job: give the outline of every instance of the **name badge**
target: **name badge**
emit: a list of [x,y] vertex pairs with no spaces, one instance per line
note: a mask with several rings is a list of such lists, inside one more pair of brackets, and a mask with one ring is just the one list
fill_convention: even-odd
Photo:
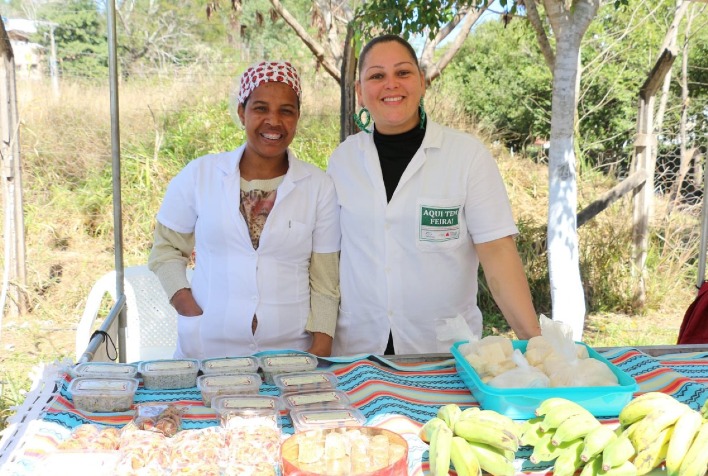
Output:
[[459,218],[461,206],[449,207],[438,207],[434,206],[420,205],[419,236],[419,241],[430,242],[443,242],[460,239],[460,225]]

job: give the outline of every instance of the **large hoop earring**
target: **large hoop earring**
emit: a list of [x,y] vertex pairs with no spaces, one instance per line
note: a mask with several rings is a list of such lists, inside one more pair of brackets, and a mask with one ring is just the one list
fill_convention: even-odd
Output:
[[[359,129],[367,133],[372,133],[367,127],[371,124],[371,115],[366,107],[362,107],[358,113],[353,113],[353,118],[355,123]],[[367,117],[364,122],[363,116]]]
[[425,113],[424,102],[424,98],[422,95],[420,101],[419,105],[420,121],[419,128],[421,129],[425,129],[426,111]]

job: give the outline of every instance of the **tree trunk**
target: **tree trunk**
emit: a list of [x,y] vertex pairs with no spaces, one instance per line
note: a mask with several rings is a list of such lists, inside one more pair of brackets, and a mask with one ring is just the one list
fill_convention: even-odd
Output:
[[340,142],[344,141],[348,136],[357,132],[353,117],[355,111],[356,99],[355,86],[357,61],[354,50],[354,43],[353,38],[354,34],[353,27],[349,22],[342,57],[340,89],[341,94],[340,115]]
[[562,0],[544,0],[544,5],[556,39],[556,48],[553,72],[552,107],[549,159],[549,203],[547,243],[553,319],[567,324],[572,330],[574,340],[582,340],[585,314],[585,300],[580,274],[576,213],[577,203],[576,160],[574,146],[574,121],[577,104],[577,87],[580,71],[579,62],[581,41],[590,23],[595,16],[599,7],[599,0],[577,0],[570,9]]

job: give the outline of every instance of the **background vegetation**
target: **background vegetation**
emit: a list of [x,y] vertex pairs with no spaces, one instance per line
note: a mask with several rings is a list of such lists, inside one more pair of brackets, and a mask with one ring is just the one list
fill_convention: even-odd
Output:
[[[93,282],[114,267],[109,108],[104,12],[91,1],[29,2],[14,0],[3,4],[3,16],[21,16],[56,22],[55,37],[61,77],[59,97],[53,94],[48,80],[18,80],[26,225],[30,315],[4,318],[0,355],[0,426],[29,386],[28,370],[37,363],[74,357],[74,332]],[[233,123],[229,99],[235,79],[250,62],[263,58],[289,58],[304,75],[304,113],[293,148],[298,156],[323,168],[339,137],[339,86],[320,71],[312,57],[282,20],[272,21],[266,0],[243,2],[241,13],[219,10],[205,14],[205,1],[172,2],[156,0],[149,2],[121,2],[119,37],[123,220],[125,265],[145,264],[151,244],[153,224],[166,184],[189,160],[206,153],[234,148],[244,141],[243,131]],[[542,147],[549,130],[551,79],[526,22],[517,18],[506,24],[493,18],[477,28],[461,52],[428,91],[425,102],[430,115],[438,121],[483,136],[498,159],[521,231],[517,241],[525,263],[537,311],[550,312],[545,234],[548,173]],[[692,186],[673,200],[667,190],[657,189],[648,274],[648,306],[640,311],[632,309],[631,248],[631,202],[623,198],[580,229],[581,269],[588,308],[585,341],[594,346],[674,344],[683,312],[693,298],[700,227],[701,161],[686,182]],[[604,6],[584,45],[578,136],[580,152],[579,203],[583,208],[626,175],[631,161],[638,89],[654,61],[674,2],[653,0],[639,1],[620,11]],[[690,143],[705,154],[708,113],[708,31],[705,12],[698,12],[687,41]],[[682,100],[678,79],[672,82],[660,157],[667,182],[677,169],[677,137]],[[479,295],[487,334],[510,332],[485,289]],[[313,15],[312,2],[297,0],[287,4],[305,23]],[[36,39],[48,46],[48,31],[41,30]]]

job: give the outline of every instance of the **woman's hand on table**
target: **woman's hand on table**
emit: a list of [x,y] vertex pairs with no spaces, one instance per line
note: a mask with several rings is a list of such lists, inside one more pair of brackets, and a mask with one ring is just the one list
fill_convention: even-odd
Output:
[[327,334],[319,332],[312,332],[312,343],[310,347],[307,352],[320,357],[329,357],[331,354],[333,338]]

